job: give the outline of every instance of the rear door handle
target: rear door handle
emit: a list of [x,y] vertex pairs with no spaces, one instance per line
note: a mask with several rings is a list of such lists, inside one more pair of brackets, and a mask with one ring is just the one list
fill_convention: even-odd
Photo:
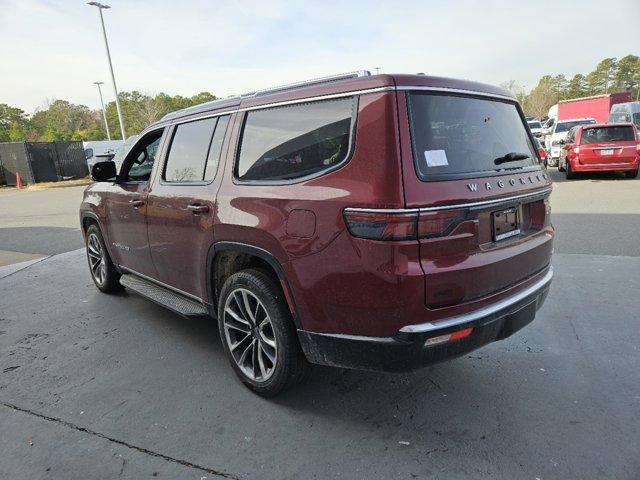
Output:
[[195,214],[204,213],[208,212],[210,209],[208,205],[192,204],[187,205],[187,209],[191,211]]
[[143,206],[145,202],[143,200],[137,199],[133,199],[135,200],[131,200],[130,203],[134,208],[138,208]]

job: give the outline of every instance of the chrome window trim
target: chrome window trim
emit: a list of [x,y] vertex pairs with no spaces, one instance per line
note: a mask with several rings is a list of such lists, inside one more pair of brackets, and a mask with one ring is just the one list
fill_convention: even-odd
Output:
[[[484,97],[495,98],[516,102],[517,100],[512,97],[478,91],[440,87],[400,86],[396,87],[392,86],[386,86],[371,88],[310,97],[306,97],[293,100],[274,102],[254,106],[244,107],[236,107],[226,110],[206,113],[192,117],[182,117],[168,120],[154,125],[153,128],[169,125],[176,125],[192,121],[235,113],[296,104],[353,96],[392,91],[429,91],[480,96]],[[255,98],[253,97],[244,97],[247,98]]]
[[399,86],[395,88],[398,91],[430,91],[444,93],[451,93],[464,95],[488,97],[491,98],[496,98],[513,102],[517,102],[516,98],[508,96],[479,91],[442,87],[420,86]]
[[[211,112],[192,117],[182,117],[165,121],[160,123],[154,124],[149,130],[171,125],[176,125],[193,121],[237,113],[242,112],[269,108],[317,101],[328,100],[345,97],[392,91],[397,89],[392,86],[388,86],[337,93],[310,97],[306,97],[294,100],[275,102],[248,107],[238,108],[237,107],[227,110]],[[140,135],[147,133],[145,129]]]
[[544,189],[533,192],[507,197],[476,202],[464,203],[432,207],[388,209],[382,208],[367,208],[349,207],[344,209],[345,212],[362,213],[412,213],[427,212],[465,208],[469,208],[487,206],[538,196],[546,195],[552,191],[552,186]]
[[[351,98],[352,107],[351,120],[349,128],[349,143],[348,150],[342,160],[337,164],[314,173],[299,177],[289,179],[259,180],[244,180],[237,176],[236,169],[238,165],[241,152],[242,142],[244,138],[244,132],[248,116],[246,114],[240,129],[237,146],[234,156],[233,172],[232,179],[234,184],[239,185],[255,186],[268,185],[276,186],[281,185],[291,185],[304,182],[327,174],[341,168],[349,162],[354,154],[357,125],[357,120],[360,100],[358,96],[348,96],[340,98]],[[333,100],[334,99],[324,99],[313,102],[303,102],[300,104],[317,103]],[[269,107],[271,109],[280,107]]]
[[412,333],[423,333],[450,327],[474,321],[497,313],[504,309],[508,308],[543,289],[550,283],[553,277],[553,267],[550,266],[548,271],[543,278],[525,289],[507,298],[488,306],[472,312],[432,322],[426,322],[421,324],[409,325],[401,328],[399,332]]

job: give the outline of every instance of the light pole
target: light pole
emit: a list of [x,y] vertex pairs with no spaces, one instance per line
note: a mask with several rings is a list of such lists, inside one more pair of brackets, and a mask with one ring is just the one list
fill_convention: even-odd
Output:
[[105,5],[94,1],[92,1],[87,4],[98,8],[101,23],[110,72],[114,89],[116,106],[117,110],[121,133],[123,143],[126,139],[126,136],[122,114],[120,106],[117,87],[113,70],[109,47],[107,39],[102,10],[112,8],[108,5]]
[[92,82],[97,85],[101,102],[103,117],[105,125],[105,127],[108,139],[110,142],[111,138],[109,128],[107,120],[106,111],[105,109],[100,85],[104,83],[105,82]]

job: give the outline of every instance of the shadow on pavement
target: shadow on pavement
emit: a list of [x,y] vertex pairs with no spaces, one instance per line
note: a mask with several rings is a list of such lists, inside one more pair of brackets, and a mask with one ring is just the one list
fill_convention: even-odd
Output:
[[48,255],[53,255],[70,251],[75,250],[84,246],[84,242],[79,228],[57,227],[13,227],[11,228],[0,228],[0,250],[6,250],[24,253]]

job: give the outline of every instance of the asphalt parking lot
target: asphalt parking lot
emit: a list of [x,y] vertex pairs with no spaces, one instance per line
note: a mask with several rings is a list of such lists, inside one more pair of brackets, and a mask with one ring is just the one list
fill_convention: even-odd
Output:
[[554,169],[553,220],[557,230],[554,285],[535,322],[514,336],[455,360],[408,374],[392,375],[317,367],[309,382],[274,400],[256,397],[240,385],[224,357],[214,322],[186,320],[133,294],[103,295],[91,284],[77,224],[77,207],[83,188],[22,192],[0,192],[0,251],[7,252],[0,275],[0,479],[66,478],[101,479],[109,478],[354,479],[424,478],[559,479],[639,479],[640,411],[639,289],[640,285],[640,182],[611,175],[590,176],[566,183]]

